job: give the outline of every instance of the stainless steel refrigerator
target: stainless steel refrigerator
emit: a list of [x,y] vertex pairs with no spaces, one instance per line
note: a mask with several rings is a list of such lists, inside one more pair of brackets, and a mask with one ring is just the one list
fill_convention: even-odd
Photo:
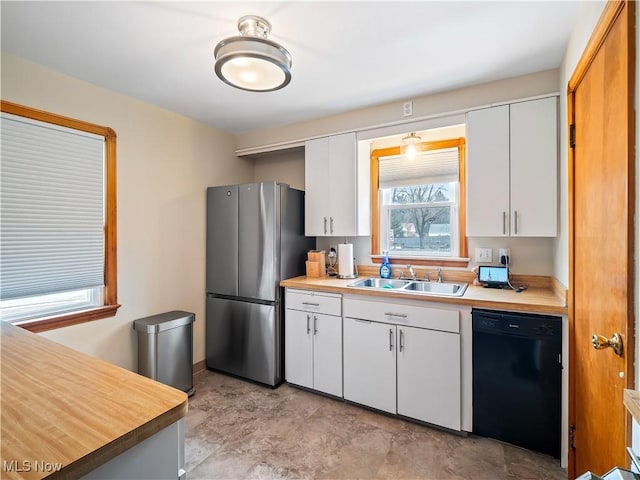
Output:
[[290,188],[287,184],[272,182],[212,187],[207,188],[206,367],[275,387],[283,381],[284,327],[283,289],[279,285],[280,280],[303,274],[305,269],[306,251],[315,248],[315,237],[304,237],[304,192]]

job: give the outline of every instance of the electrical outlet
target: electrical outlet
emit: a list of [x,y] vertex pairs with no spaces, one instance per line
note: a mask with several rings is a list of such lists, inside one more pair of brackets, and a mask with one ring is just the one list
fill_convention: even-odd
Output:
[[412,114],[412,103],[410,100],[409,102],[405,102],[403,105],[403,115],[404,117],[411,116]]
[[475,256],[476,262],[489,263],[493,262],[492,261],[492,249],[490,248],[476,248],[475,251]]
[[506,248],[500,248],[499,251],[499,260],[500,264],[505,265],[507,265],[511,263],[510,254],[510,249]]

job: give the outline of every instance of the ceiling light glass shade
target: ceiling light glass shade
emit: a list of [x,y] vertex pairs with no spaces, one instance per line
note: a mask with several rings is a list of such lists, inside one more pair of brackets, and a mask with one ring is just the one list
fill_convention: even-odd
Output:
[[260,92],[274,91],[282,88],[290,82],[292,59],[288,51],[277,43],[267,39],[271,27],[269,23],[260,17],[252,16],[245,16],[239,20],[238,27],[242,35],[228,38],[219,42],[214,51],[215,63],[215,72],[220,79],[231,86],[244,90]]
[[420,149],[421,137],[412,132],[408,135],[402,138],[400,148],[401,155],[409,160],[413,160],[416,156]]

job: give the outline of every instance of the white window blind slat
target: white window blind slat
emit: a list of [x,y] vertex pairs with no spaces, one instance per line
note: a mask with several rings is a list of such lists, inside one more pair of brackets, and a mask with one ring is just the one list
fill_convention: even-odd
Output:
[[94,287],[104,285],[104,137],[2,113],[0,120],[0,298],[4,300]]
[[459,156],[457,147],[421,152],[412,161],[400,155],[383,157],[379,158],[379,188],[391,188],[405,186],[451,182],[459,180]]

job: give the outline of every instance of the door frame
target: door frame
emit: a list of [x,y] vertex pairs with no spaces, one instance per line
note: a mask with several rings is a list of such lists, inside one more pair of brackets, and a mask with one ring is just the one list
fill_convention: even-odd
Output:
[[[625,338],[627,388],[635,388],[635,306],[636,302],[634,277],[636,272],[634,263],[635,251],[634,225],[636,164],[635,151],[635,117],[634,98],[636,93],[635,76],[635,26],[636,20],[635,1],[608,1],[569,80],[567,88],[567,122],[566,127],[568,158],[568,181],[569,273],[568,315],[569,319],[569,348],[568,429],[569,438],[568,461],[568,479],[576,478],[576,458],[575,449],[571,447],[572,428],[575,424],[575,411],[576,407],[574,371],[572,367],[575,363],[575,304],[574,300],[575,270],[575,227],[574,178],[575,152],[571,144],[571,127],[574,122],[574,93],[580,84],[596,55],[603,44],[614,23],[625,7],[628,9],[628,42],[629,46],[628,57],[628,87],[631,94],[628,98],[629,116],[627,125],[628,135],[629,174],[628,225],[629,244],[633,249],[628,255],[628,280],[630,303],[632,308],[628,308],[627,327]],[[631,443],[632,424],[629,414],[626,414],[625,431],[627,446]]]

